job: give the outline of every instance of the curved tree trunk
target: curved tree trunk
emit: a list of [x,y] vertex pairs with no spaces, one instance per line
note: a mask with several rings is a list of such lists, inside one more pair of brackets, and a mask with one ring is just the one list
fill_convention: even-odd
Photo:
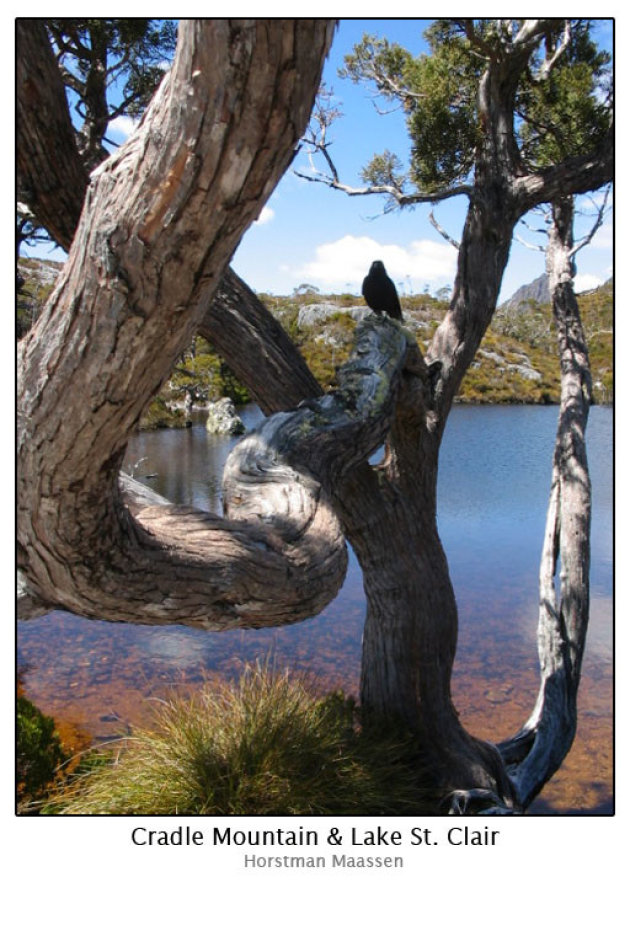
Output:
[[[329,497],[361,562],[368,601],[362,676],[362,702],[367,712],[403,719],[416,733],[435,770],[435,783],[456,810],[488,806],[510,810],[514,792],[496,748],[470,737],[460,725],[449,692],[457,635],[457,607],[435,521],[439,446],[452,401],[493,314],[515,222],[529,208],[566,187],[582,191],[610,178],[610,162],[577,160],[555,173],[524,176],[510,141],[511,93],[532,48],[534,30],[524,28],[503,61],[490,64],[480,86],[480,111],[486,128],[461,246],[453,300],[426,357],[442,369],[435,386],[424,360],[396,341],[402,333],[394,323],[370,324],[359,336],[356,368],[338,394],[325,397],[296,414],[272,419],[251,452],[244,448],[246,470],[228,469],[229,516],[218,527],[219,541],[207,516],[141,504],[126,484],[129,513],[120,498],[117,477],[126,441],[143,408],[197,328],[212,339],[266,412],[287,408],[319,392],[311,375],[275,325],[233,276],[216,288],[245,225],[255,218],[287,161],[308,113],[331,28],[322,22],[221,22],[184,25],[174,71],[161,87],[138,133],[94,175],[68,265],[44,315],[21,349],[23,395],[20,430],[20,553],[31,600],[43,599],[99,618],[114,614],[122,594],[127,620],[180,620],[205,626],[274,623],[263,595],[267,575],[274,575],[303,532],[316,532],[310,547],[281,573],[287,594],[301,566],[307,580],[318,531],[301,506],[324,511],[323,539],[339,541]],[[259,485],[279,470],[281,486],[297,480],[290,497],[299,507],[284,514]],[[391,425],[388,459],[375,469],[364,461]],[[361,358],[377,362],[381,347],[386,374],[377,366],[362,374]],[[520,760],[533,745],[506,749],[506,758]],[[527,785],[513,772],[518,800],[527,801]],[[232,480],[237,473],[245,483],[235,492]],[[288,458],[279,466],[276,455],[284,449]],[[191,613],[190,593],[201,598]],[[567,600],[559,617],[572,614]]]
[[198,333],[209,341],[224,358],[265,414],[295,408],[303,400],[320,396],[322,390],[298,350],[282,327],[260,301],[254,292],[229,268],[222,278],[212,302],[199,324]]
[[[402,720],[417,736],[435,770],[436,788],[446,793],[454,789],[486,787],[510,802],[509,782],[495,748],[470,737],[461,726],[451,700],[450,681],[457,639],[457,610],[447,563],[436,528],[437,464],[441,429],[435,407],[435,396],[427,365],[416,348],[407,358],[389,439],[390,459],[379,468],[363,463],[345,472],[332,491],[334,505],[361,566],[367,600],[361,680],[361,701],[365,716]],[[252,387],[252,360],[238,352],[240,347],[251,347],[256,369],[257,402],[268,413],[293,404],[311,390],[310,378],[304,378],[302,361],[292,343],[284,347],[279,358],[267,354],[267,338],[279,326],[253,293],[244,304],[221,287],[203,321],[201,332],[212,341],[221,334],[218,324],[229,320],[231,326],[224,334],[221,352],[239,378]]]
[[[80,140],[85,149],[79,150],[78,137],[72,125],[64,86],[43,21],[34,19],[18,19],[16,28],[17,44],[16,92],[17,102],[17,171],[20,194],[34,218],[64,250],[69,251],[78,226],[89,183],[89,173],[103,158],[102,138],[107,111],[105,92],[96,68],[91,89],[91,111],[101,117]],[[319,395],[322,391],[281,326],[271,316],[263,314],[264,308],[250,288],[228,267],[221,279],[214,298],[199,324],[198,332],[212,342],[220,353],[235,354],[245,369],[241,378],[266,414],[274,409],[291,409],[301,401]],[[264,335],[266,375],[263,388],[258,387],[260,335]],[[283,404],[270,408],[265,407],[264,398],[269,391],[282,395]]]
[[[349,537],[362,565],[368,605],[363,647],[361,704],[380,713],[398,714],[416,731],[435,768],[437,780],[444,796],[455,790],[484,788],[510,807],[513,793],[497,749],[470,736],[461,725],[451,697],[451,678],[457,643],[458,613],[449,570],[436,525],[438,463],[441,438],[454,395],[493,314],[514,226],[504,203],[500,211],[486,201],[476,210],[471,207],[463,236],[458,275],[451,307],[427,351],[427,361],[442,363],[437,385],[416,375],[409,375],[399,402],[389,441],[390,457],[371,487],[374,493],[369,505],[369,528],[361,516],[361,504],[366,498],[365,486],[350,502],[353,509],[340,511]],[[481,226],[495,228],[494,241],[479,236]],[[340,497],[347,509],[346,489]]]
[[540,571],[540,603],[538,629],[538,644],[541,673],[541,685],[534,711],[520,733],[501,747],[505,759],[512,764],[510,771],[520,803],[526,808],[562,763],[572,744],[577,726],[577,696],[589,614],[589,588],[591,489],[586,453],[585,434],[591,398],[591,377],[587,348],[573,287],[573,198],[554,201],[547,254],[547,270],[557,332],[561,371],[561,399],[552,470],[552,482]]
[[19,348],[18,508],[19,562],[32,598],[94,616],[138,620],[243,621],[242,596],[236,593],[227,570],[240,550],[265,566],[266,545],[256,536],[243,545],[225,523],[199,552],[199,520],[147,517],[140,523],[122,505],[117,481],[126,443],[147,404],[196,330],[243,230],[254,220],[288,163],[309,114],[333,28],[328,21],[221,21],[182,23],[175,62],[144,117],[141,130],[94,173],[68,261],[43,315]]

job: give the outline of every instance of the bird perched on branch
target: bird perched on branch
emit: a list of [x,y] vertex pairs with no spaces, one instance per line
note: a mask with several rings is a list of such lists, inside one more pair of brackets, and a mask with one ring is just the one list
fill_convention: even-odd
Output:
[[363,281],[362,294],[369,307],[374,311],[379,313],[384,312],[394,319],[402,321],[402,311],[396,288],[393,282],[388,276],[382,261],[377,260],[372,263],[368,274]]

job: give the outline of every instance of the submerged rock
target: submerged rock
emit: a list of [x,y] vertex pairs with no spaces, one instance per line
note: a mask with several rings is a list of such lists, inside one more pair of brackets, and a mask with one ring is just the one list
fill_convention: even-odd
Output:
[[236,412],[235,406],[233,402],[228,396],[213,403],[209,403],[208,415],[206,423],[206,429],[210,434],[233,435],[242,435],[245,431],[245,427],[242,421]]

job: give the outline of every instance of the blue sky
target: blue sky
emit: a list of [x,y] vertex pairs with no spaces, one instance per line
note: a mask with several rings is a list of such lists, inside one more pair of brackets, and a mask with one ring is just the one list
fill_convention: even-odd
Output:
[[[427,206],[383,215],[384,200],[379,196],[351,197],[320,184],[303,182],[289,170],[278,186],[260,220],[245,235],[232,263],[235,269],[255,290],[286,294],[302,282],[312,283],[322,291],[359,291],[362,278],[373,259],[382,258],[401,293],[423,291],[428,284],[431,293],[453,282],[457,252],[430,225]],[[403,114],[399,111],[383,116],[378,114],[368,90],[336,76],[344,57],[367,32],[397,41],[415,54],[427,50],[422,34],[429,20],[341,20],[324,72],[324,81],[333,89],[344,116],[333,126],[331,151],[343,182],[360,187],[360,170],[374,154],[386,148],[404,158],[410,149]],[[579,252],[576,287],[592,288],[612,275],[612,220],[610,216],[589,247]],[[544,273],[544,254],[514,243],[504,279],[501,297],[506,299],[521,285]],[[461,197],[440,204],[435,210],[436,219],[457,241],[460,237],[468,201]],[[309,170],[307,156],[298,153],[293,168]],[[605,35],[602,23],[602,44],[610,48],[610,31]],[[534,236],[523,227],[522,238],[533,242]]]
[[[457,252],[438,234],[428,220],[428,207],[421,206],[401,212],[383,213],[384,201],[380,196],[350,197],[325,186],[301,180],[289,169],[262,211],[258,222],[246,232],[233,258],[234,269],[253,289],[282,295],[291,293],[299,284],[310,283],[324,292],[359,292],[362,279],[372,259],[381,258],[402,294],[452,286]],[[410,148],[403,115],[399,110],[384,116],[377,113],[368,89],[337,77],[344,58],[366,31],[399,42],[416,55],[427,49],[422,34],[429,20],[367,20],[353,19],[340,22],[322,78],[333,91],[343,115],[331,130],[333,156],[343,182],[360,186],[360,171],[374,153],[388,148],[404,160]],[[592,288],[612,275],[612,219],[610,215],[590,246],[579,252],[576,288]],[[514,242],[500,298],[507,298],[522,284],[529,282],[544,272],[544,254]],[[439,204],[434,211],[438,221],[456,241],[460,236],[468,200],[461,197]],[[601,45],[611,48],[610,30],[603,21],[598,27]],[[293,162],[293,168],[308,171],[308,157],[301,151]],[[112,129],[112,136],[122,141],[130,123]],[[523,227],[521,236],[531,242],[535,237]]]

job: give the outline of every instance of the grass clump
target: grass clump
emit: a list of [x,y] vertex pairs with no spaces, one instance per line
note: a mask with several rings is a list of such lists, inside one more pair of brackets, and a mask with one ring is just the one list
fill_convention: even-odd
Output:
[[259,666],[246,669],[238,684],[206,687],[190,699],[174,698],[157,704],[153,728],[137,730],[114,761],[76,776],[55,799],[50,811],[66,814],[167,815],[373,815],[427,812],[427,801],[422,797],[420,773],[409,738],[398,732],[359,731],[355,702],[338,693],[318,698],[306,680]]

